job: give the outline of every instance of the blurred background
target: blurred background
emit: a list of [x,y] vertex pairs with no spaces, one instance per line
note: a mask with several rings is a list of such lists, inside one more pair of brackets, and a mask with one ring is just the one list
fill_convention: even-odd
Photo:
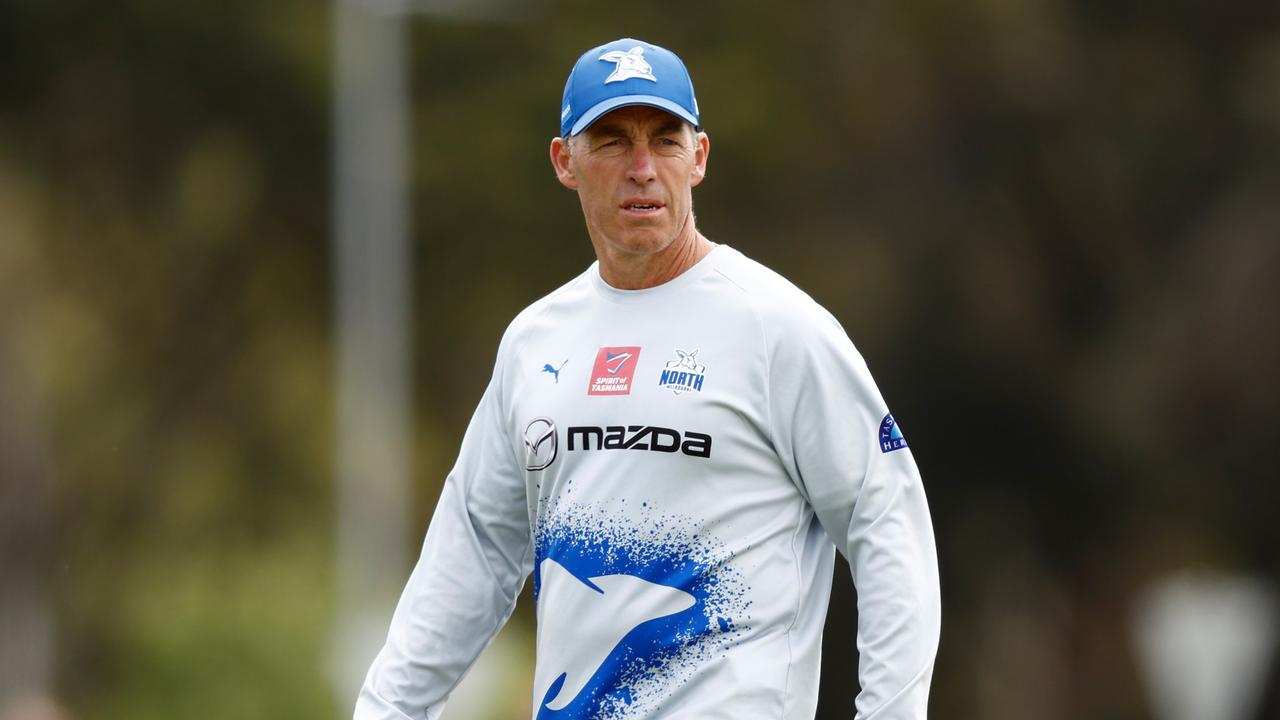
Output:
[[[691,68],[712,146],[708,179],[694,194],[700,229],[785,274],[839,317],[867,360],[910,441],[930,497],[940,553],[945,612],[931,716],[960,719],[1273,720],[1280,717],[1280,663],[1276,663],[1280,514],[1280,4],[1032,0],[604,4],[545,0],[404,2],[0,0],[0,719],[347,718],[510,318],[593,261],[576,198],[556,183],[547,159],[565,75],[581,51],[617,37],[636,36],[675,49]],[[533,619],[528,595],[444,717],[501,720],[529,717]],[[854,591],[841,564],[827,627],[819,718],[850,718],[856,687]]]

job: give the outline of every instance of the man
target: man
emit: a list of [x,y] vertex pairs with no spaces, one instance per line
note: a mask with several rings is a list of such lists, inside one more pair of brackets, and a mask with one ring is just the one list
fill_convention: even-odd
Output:
[[360,720],[438,718],[449,692],[509,616],[526,577],[532,572],[538,625],[533,711],[534,718],[806,719],[815,714],[821,640],[836,548],[849,560],[858,592],[859,694],[857,718],[923,719],[941,622],[936,556],[925,495],[912,456],[860,356],[835,320],[788,281],[696,230],[690,191],[705,177],[709,148],[687,70],[674,53],[626,38],[586,52],[571,71],[563,96],[560,136],[551,140],[550,158],[560,183],[577,192],[597,261],[586,272],[520,313],[502,338],[493,377],[471,422],[383,648],[370,670],[354,714]]

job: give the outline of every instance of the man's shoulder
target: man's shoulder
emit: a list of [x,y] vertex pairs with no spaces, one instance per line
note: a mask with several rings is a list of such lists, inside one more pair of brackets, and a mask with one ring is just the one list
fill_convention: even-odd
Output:
[[535,332],[542,327],[555,324],[557,315],[583,302],[589,289],[588,274],[592,268],[588,268],[559,287],[528,305],[515,316],[508,325],[502,339],[500,351],[518,343],[521,338]]
[[738,288],[741,294],[741,300],[755,311],[762,321],[770,325],[782,325],[799,329],[815,322],[824,324],[835,321],[830,313],[806,292],[780,273],[734,249],[726,247],[722,257],[718,259],[716,270],[727,281]]
[[516,315],[511,324],[516,326],[533,321],[540,315],[560,309],[568,308],[586,299],[590,288],[588,274],[592,271],[590,267],[560,286],[532,302]]
[[781,369],[780,374],[771,373],[771,378],[782,378],[782,382],[788,383],[795,379],[794,368],[837,363],[862,363],[861,357],[848,334],[836,317],[811,296],[784,276],[761,263],[735,252],[736,257],[726,257],[719,274],[739,288],[747,306],[756,316],[771,366]]

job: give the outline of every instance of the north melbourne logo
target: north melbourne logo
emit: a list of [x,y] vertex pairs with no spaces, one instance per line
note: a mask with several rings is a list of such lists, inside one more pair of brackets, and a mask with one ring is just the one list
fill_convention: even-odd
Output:
[[607,52],[598,59],[602,61],[616,63],[616,69],[605,79],[604,84],[623,81],[632,78],[638,78],[648,80],[656,83],[657,79],[652,73],[652,67],[643,57],[644,49],[640,46],[635,46],[626,52],[616,51]]
[[637,346],[626,347],[603,347],[599,349],[589,380],[588,395],[629,395],[641,348]]
[[698,350],[687,352],[676,348],[677,359],[667,362],[661,373],[658,385],[662,388],[671,389],[676,396],[684,392],[701,391],[705,378],[706,367],[697,361]]

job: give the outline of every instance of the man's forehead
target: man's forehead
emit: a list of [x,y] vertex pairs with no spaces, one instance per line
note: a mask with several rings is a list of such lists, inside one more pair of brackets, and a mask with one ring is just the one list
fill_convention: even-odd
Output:
[[693,128],[687,121],[671,113],[659,108],[643,105],[634,105],[617,108],[603,115],[599,119],[583,130],[583,134],[628,134],[636,130],[646,130],[656,133],[663,133],[679,130],[686,126]]

